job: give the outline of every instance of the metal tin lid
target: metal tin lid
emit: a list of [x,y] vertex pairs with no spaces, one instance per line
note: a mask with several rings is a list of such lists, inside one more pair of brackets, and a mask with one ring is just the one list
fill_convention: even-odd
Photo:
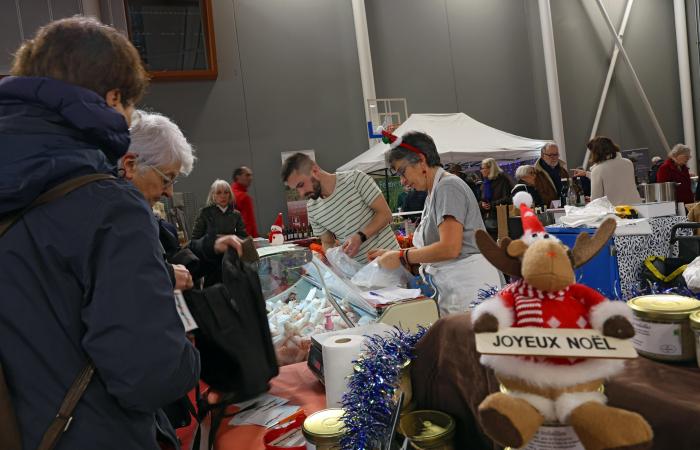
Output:
[[659,295],[650,295],[633,298],[627,302],[639,317],[653,319],[684,319],[688,317],[690,313],[696,310],[700,310],[700,301],[694,298],[675,295],[657,294]]
[[690,324],[692,328],[696,329],[700,329],[700,311],[696,311],[690,314]]
[[455,423],[453,418],[447,414],[439,411],[427,410],[419,410],[408,413],[401,418],[400,430],[403,435],[410,438],[414,443],[418,444],[422,447],[430,445],[445,444],[451,440],[455,432]]
[[344,410],[340,408],[332,408],[319,411],[308,416],[304,422],[302,431],[305,437],[314,444],[328,444],[337,443],[339,439],[344,433],[344,424],[341,419],[342,415],[344,414]]

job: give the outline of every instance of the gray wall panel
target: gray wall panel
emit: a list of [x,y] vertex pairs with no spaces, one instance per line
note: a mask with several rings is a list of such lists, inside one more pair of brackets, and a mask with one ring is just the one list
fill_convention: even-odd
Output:
[[[631,44],[627,51],[668,142],[671,147],[683,139],[682,112],[681,108],[674,17],[673,2],[661,2],[643,1],[636,2],[630,17],[628,39]],[[620,114],[620,138],[625,147],[649,146],[651,154],[665,155],[665,151],[653,128],[652,122],[646,113],[634,87],[631,73],[624,65],[617,91],[621,111],[629,111],[629,114]]]
[[459,105],[459,110],[486,124],[518,135],[531,136],[537,129],[537,114],[533,114],[536,104],[533,75],[533,60],[527,21],[523,20],[525,14],[524,1],[496,0],[485,2],[478,0],[447,0],[451,44]]
[[452,60],[446,6],[445,0],[365,0],[377,97],[383,98],[394,97],[406,97],[409,112],[426,113],[446,113],[459,111]]
[[280,151],[313,148],[322,167],[332,170],[367,149],[366,130],[351,8],[349,2],[305,1],[238,0],[213,2],[219,71],[219,78],[215,82],[154,83],[144,102],[149,106],[174,118],[197,148],[199,160],[192,175],[178,186],[179,190],[196,192],[203,199],[211,182],[216,178],[230,179],[232,169],[244,163],[253,169],[255,179],[251,193],[255,199],[259,228],[264,234],[280,210],[286,212],[279,172],[281,167]]
[[265,0],[237,0],[235,4],[248,118],[254,171],[258,180],[256,188],[259,219],[267,228],[275,218],[277,211],[287,211],[283,198],[283,187],[279,178],[281,163],[280,152],[314,148],[320,166],[331,171],[367,149],[366,128],[351,6],[350,2],[330,2],[326,0],[283,1]]
[[13,58],[13,54],[22,42],[20,23],[18,19],[16,6],[14,2],[0,2],[0,75],[4,75],[9,74]]
[[[614,43],[613,39],[595,2],[552,2],[552,9],[567,149],[570,166],[581,165],[603,86]],[[672,2],[661,2],[650,0],[636,0],[633,6],[623,43],[632,62],[669,143],[673,145],[682,135]],[[597,134],[609,136],[623,148],[648,147],[652,155],[664,152],[634,86],[631,74],[620,54]],[[616,29],[620,25],[625,5],[623,0],[607,0],[604,4]]]
[[[217,178],[229,180],[233,169],[242,164],[251,165],[252,161],[249,144],[240,61],[232,1],[214,1],[213,6],[219,76],[216,81],[172,82],[153,83],[142,104],[147,108],[155,110],[172,118],[181,128],[195,148],[198,159],[192,174],[177,185],[178,191],[194,192],[203,204],[212,181]],[[265,184],[263,180],[258,180],[255,185]]]
[[697,0],[686,0],[687,30],[688,28],[688,44],[691,73],[691,80],[693,95],[693,103],[695,131],[696,142],[695,143],[697,150],[697,143],[700,142],[700,120],[698,120],[698,114],[700,114],[700,95],[696,94],[700,92],[700,38],[698,35],[698,29],[697,16],[699,12],[700,2]]
[[50,19],[49,9],[45,0],[23,0],[19,2],[22,24],[24,31],[24,36],[26,39],[31,38],[39,27],[46,24]]
[[50,12],[54,19],[73,16],[73,15],[82,13],[82,5],[81,0],[50,0],[45,4],[50,5]]

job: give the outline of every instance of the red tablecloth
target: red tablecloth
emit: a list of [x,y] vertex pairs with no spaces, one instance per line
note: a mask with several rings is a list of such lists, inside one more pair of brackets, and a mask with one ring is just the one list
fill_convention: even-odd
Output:
[[[289,400],[289,404],[302,406],[307,415],[325,408],[325,395],[324,388],[307,367],[306,362],[280,367],[280,374],[272,380],[270,394],[278,396]],[[230,426],[227,421],[222,424],[217,436],[215,450],[264,450],[262,439],[267,429],[263,427],[254,425],[238,426]]]

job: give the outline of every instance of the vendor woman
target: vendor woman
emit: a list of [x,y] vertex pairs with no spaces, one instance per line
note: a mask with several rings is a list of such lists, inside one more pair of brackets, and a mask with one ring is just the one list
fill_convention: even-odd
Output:
[[379,266],[393,270],[401,265],[421,264],[421,273],[429,273],[438,292],[438,303],[441,315],[464,312],[476,298],[479,289],[492,287],[501,288],[501,275],[480,253],[475,242],[475,229],[485,229],[477,200],[468,185],[458,177],[447,172],[442,168],[439,154],[433,140],[429,135],[419,132],[410,132],[400,138],[384,133],[393,142],[387,156],[387,162],[394,172],[400,176],[401,183],[418,191],[427,191],[427,195],[420,225],[415,231],[413,240],[414,248],[399,251],[378,249],[371,251],[369,257],[378,259]]

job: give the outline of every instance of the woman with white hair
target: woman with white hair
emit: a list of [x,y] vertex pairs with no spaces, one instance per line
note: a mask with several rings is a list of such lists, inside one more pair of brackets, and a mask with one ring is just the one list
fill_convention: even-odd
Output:
[[671,182],[679,183],[676,187],[676,202],[693,203],[694,199],[691,186],[691,181],[689,171],[687,164],[690,158],[690,148],[683,144],[676,144],[669,153],[668,158],[658,169],[656,179],[656,183]]
[[191,172],[195,159],[192,148],[177,125],[163,115],[137,110],[132,117],[132,125],[130,129],[131,142],[128,152],[120,161],[120,173],[137,187],[151,207],[164,196],[171,197],[173,192],[173,187],[179,175],[187,175]]
[[201,209],[197,218],[193,229],[192,238],[197,239],[207,235],[227,235],[232,234],[244,239],[247,235],[241,213],[234,209],[235,199],[230,185],[226,180],[218,179],[212,183],[207,199],[207,205]]
[[[130,131],[131,143],[127,152],[119,161],[119,175],[134,185],[151,207],[163,197],[172,197],[174,185],[180,175],[188,175],[192,170],[195,158],[193,149],[177,125],[168,118],[160,114],[138,110],[133,113]],[[196,259],[207,261],[216,259],[218,254],[223,254],[228,247],[235,248],[240,255],[242,249],[240,240],[234,236],[227,236],[220,239],[193,239],[189,246]],[[165,259],[169,259],[181,250],[176,232],[170,224],[161,219],[157,221],[159,226],[159,238],[163,248]],[[168,269],[175,289],[190,289],[193,285],[191,270],[180,264],[167,264]],[[199,270],[199,264],[190,264],[190,269]]]
[[516,170],[515,174],[516,180],[520,181],[520,183],[516,184],[511,191],[511,195],[514,195],[519,192],[527,192],[533,197],[533,203],[536,207],[545,206],[541,196],[535,186],[536,170],[534,166],[530,165],[521,165]]

